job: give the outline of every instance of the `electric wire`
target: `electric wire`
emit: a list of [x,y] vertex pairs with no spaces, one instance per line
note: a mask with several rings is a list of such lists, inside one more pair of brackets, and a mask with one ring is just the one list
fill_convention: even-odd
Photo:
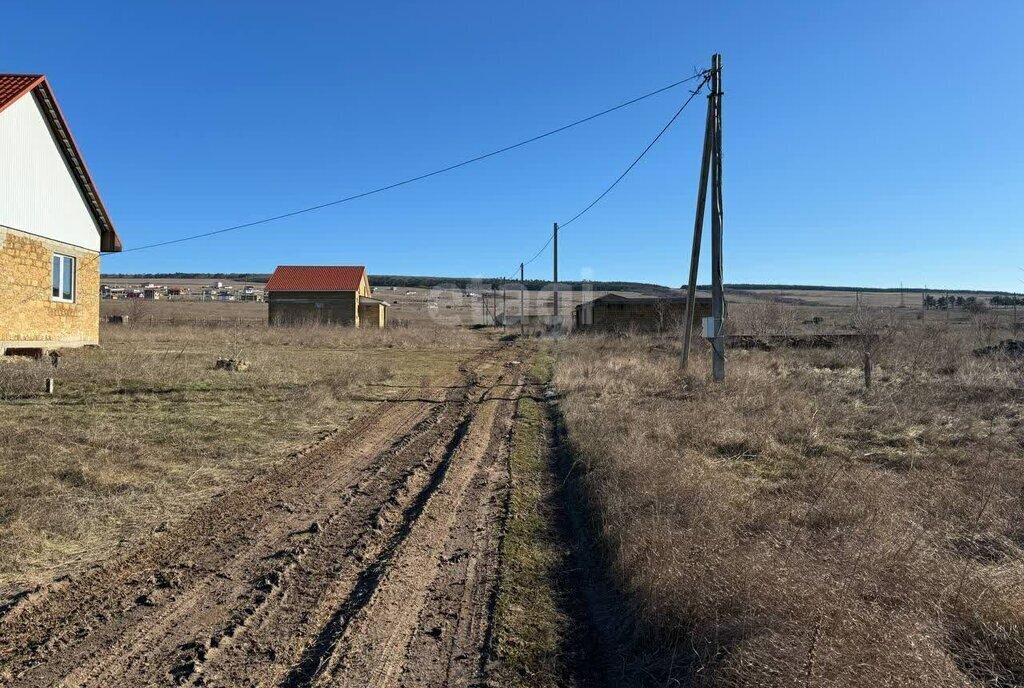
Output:
[[[690,95],[658,133],[648,144],[644,149],[616,179],[600,194],[594,200],[566,222],[557,224],[560,231],[583,216],[609,194],[640,162],[675,122],[685,109],[700,92],[710,79],[710,73],[706,71],[699,74],[704,78],[699,85],[691,91]],[[524,267],[530,264],[540,257],[553,241],[554,237],[553,231],[542,247],[528,260],[522,263]],[[504,279],[514,279],[514,272],[513,277]]]
[[518,142],[495,150],[442,168],[393,183],[338,199],[299,209],[227,227],[122,250],[122,254],[161,247],[213,236],[269,223],[357,200],[455,170],[516,149],[541,140],[627,107],[684,84],[702,77],[706,83],[707,75],[704,70],[691,76],[573,122]]

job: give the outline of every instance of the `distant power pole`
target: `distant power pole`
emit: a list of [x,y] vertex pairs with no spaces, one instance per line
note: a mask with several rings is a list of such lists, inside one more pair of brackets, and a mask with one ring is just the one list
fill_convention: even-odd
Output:
[[520,315],[521,335],[525,334],[524,315],[525,282],[524,277],[524,263],[521,262],[520,267]]
[[502,281],[503,285],[503,299],[502,328],[503,332],[505,330],[507,317],[507,282],[503,277]]
[[900,285],[900,307],[901,309],[905,307],[904,298],[904,294],[903,283],[901,280]]
[[555,222],[553,228],[553,270],[554,292],[553,306],[555,327],[560,331],[561,325],[559,318],[559,300],[558,265],[558,223]]

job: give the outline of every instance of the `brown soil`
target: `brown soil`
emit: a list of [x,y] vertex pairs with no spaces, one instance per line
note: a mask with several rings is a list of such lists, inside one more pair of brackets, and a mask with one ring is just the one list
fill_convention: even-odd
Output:
[[196,685],[357,686],[467,686],[487,681],[489,640],[508,477],[507,457],[515,405],[524,388],[523,353],[508,345],[468,360],[438,399],[429,399],[429,390],[414,389],[397,401],[385,402],[346,429],[284,462],[278,469],[216,499],[176,527],[155,531],[148,543],[130,555],[24,595],[0,610],[0,684],[26,686]]

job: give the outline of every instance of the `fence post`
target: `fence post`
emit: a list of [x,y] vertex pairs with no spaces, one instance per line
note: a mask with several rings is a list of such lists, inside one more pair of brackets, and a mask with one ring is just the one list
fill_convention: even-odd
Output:
[[870,352],[864,352],[864,383],[866,389],[870,389],[871,385],[872,365],[872,361]]

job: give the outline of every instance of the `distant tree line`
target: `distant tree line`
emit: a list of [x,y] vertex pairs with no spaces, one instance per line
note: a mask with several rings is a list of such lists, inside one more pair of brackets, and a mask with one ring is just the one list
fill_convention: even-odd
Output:
[[[369,277],[371,285],[382,287],[407,287],[430,288],[440,286],[453,286],[461,289],[474,288],[479,289],[491,286],[495,289],[500,289],[502,284],[510,281],[494,277],[477,278],[391,275],[371,275]],[[213,279],[263,283],[269,279],[270,275],[265,273],[217,273],[175,272],[173,273],[130,273],[104,274],[103,278],[154,280],[199,279],[209,280]],[[642,293],[648,295],[668,295],[677,293],[673,289],[658,284],[624,281],[564,281],[560,282],[564,289],[571,289],[585,287],[595,291],[625,291]],[[526,289],[530,291],[540,290],[551,284],[549,280],[531,279],[524,282]]]
[[994,306],[1012,306],[1017,305],[1024,306],[1024,297],[1018,296],[998,295],[990,298],[990,303]]
[[987,305],[981,300],[974,296],[941,296],[937,297],[930,294],[924,295],[923,304],[925,309],[946,310],[962,310],[974,313],[987,311]]
[[[460,289],[475,288],[485,288],[492,285],[494,289],[501,289],[501,284],[512,283],[519,284],[518,280],[507,280],[502,278],[488,277],[478,278],[384,275],[369,275],[370,283],[375,286],[388,287],[420,287],[430,288],[438,286],[454,286]],[[601,281],[584,280],[580,281],[560,281],[560,285],[566,289],[585,287],[595,291],[625,291],[642,293],[652,295],[677,293],[673,289],[658,284],[620,281]],[[552,281],[541,279],[528,279],[522,283],[528,291],[537,291],[549,286]]]
[[[726,283],[724,288],[729,289],[752,291],[763,290],[807,290],[831,292],[893,293],[915,294],[925,290],[918,287],[864,287],[820,285],[772,284]],[[992,294],[994,290],[983,290],[957,289],[956,292],[963,294]],[[707,290],[711,289],[710,285],[698,285],[698,289]],[[933,287],[932,291],[944,291]],[[684,284],[682,288],[687,288]]]
[[101,278],[106,279],[116,278],[121,279],[171,280],[178,279],[226,279],[244,282],[266,282],[270,275],[266,273],[210,273],[188,272],[174,272],[172,273],[104,273]]

